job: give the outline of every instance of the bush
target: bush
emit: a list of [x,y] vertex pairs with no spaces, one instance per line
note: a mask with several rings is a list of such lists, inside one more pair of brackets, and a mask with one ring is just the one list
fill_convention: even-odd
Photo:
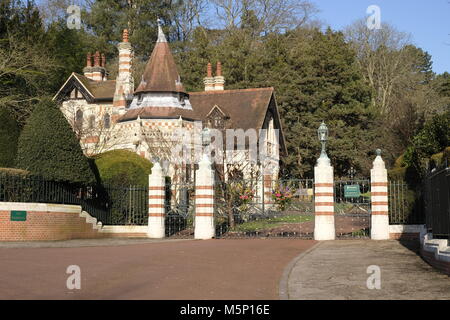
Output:
[[429,122],[423,128],[412,140],[412,144],[407,149],[404,156],[404,161],[407,166],[415,169],[419,177],[423,175],[428,164],[428,160],[432,155],[440,152],[445,148],[449,146],[450,140],[450,111],[443,114],[437,115]]
[[30,171],[32,174],[39,175],[46,179],[56,181],[78,184],[89,184],[95,182],[95,177],[75,135],[67,120],[54,102],[49,99],[43,99],[35,108],[32,114],[29,118],[19,138],[17,158],[17,167],[23,169]]
[[131,185],[136,186],[148,186],[148,175],[151,174],[152,163],[148,160],[139,156],[133,152],[125,150],[112,150],[99,155],[95,156],[94,160],[99,174],[100,180],[102,184],[108,184],[118,186],[118,185],[127,186]]
[[17,153],[17,144],[20,131],[16,121],[14,120],[9,111],[5,108],[0,108],[0,167],[12,167],[14,166]]

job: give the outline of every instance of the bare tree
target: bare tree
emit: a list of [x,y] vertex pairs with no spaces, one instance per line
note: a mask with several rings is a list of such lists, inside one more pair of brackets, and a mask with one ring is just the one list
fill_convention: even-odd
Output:
[[173,22],[177,37],[177,40],[182,41],[188,40],[191,36],[194,29],[199,26],[204,26],[207,24],[205,20],[207,16],[205,14],[208,7],[208,1],[204,0],[186,0],[184,1],[176,0],[174,1],[170,1],[172,10],[171,11],[171,19]]
[[61,110],[72,127],[76,135],[80,142],[81,147],[84,153],[89,156],[103,153],[112,150],[121,145],[127,142],[127,138],[120,130],[120,125],[114,122],[111,114],[105,112],[101,114],[94,114],[88,115],[82,114],[82,119],[78,119],[77,115],[77,111],[81,110],[79,104],[72,100],[62,103]]
[[308,0],[213,0],[217,17],[227,28],[232,29],[240,26],[242,22],[241,18],[243,17],[245,13],[252,12],[258,20],[259,33],[265,33],[274,31],[278,32],[284,30],[294,29],[308,22],[313,15],[318,12],[316,6]]
[[411,81],[410,76],[415,62],[411,58],[408,51],[404,50],[411,42],[410,35],[398,31],[393,27],[387,24],[383,24],[381,29],[377,30],[371,30],[367,28],[365,20],[358,20],[345,30],[346,37],[356,51],[358,62],[363,72],[363,76],[368,83],[375,91],[374,104],[380,108],[381,114],[387,114],[394,108],[394,96],[399,86],[404,86],[406,81]]
[[[55,64],[53,59],[50,55],[42,54],[42,51],[26,43],[11,38],[5,41],[6,45],[0,47],[0,84],[0,106],[6,107],[11,110],[15,117],[19,122],[23,122],[27,118],[31,111],[32,107],[32,103],[38,100],[35,94],[41,94],[40,89],[39,82],[45,79],[45,75],[55,69]],[[19,87],[7,85],[13,78],[21,81],[27,90],[23,90]],[[28,95],[27,91],[31,92]]]

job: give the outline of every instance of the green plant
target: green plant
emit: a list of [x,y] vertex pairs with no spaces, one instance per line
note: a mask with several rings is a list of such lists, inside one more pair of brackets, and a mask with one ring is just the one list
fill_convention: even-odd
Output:
[[77,184],[89,184],[95,182],[95,177],[75,135],[67,120],[54,102],[48,98],[44,98],[38,103],[23,129],[18,141],[17,167],[29,171],[33,174],[39,175],[46,179]]
[[141,157],[133,152],[125,150],[113,150],[97,155],[94,159],[95,165],[98,170],[100,181],[104,184],[127,186],[133,185],[146,186],[148,185],[148,176],[151,174],[152,164],[149,160]]
[[17,152],[17,143],[20,131],[18,126],[16,122],[11,115],[9,111],[5,108],[0,108],[0,167],[13,167],[15,163],[15,160]]

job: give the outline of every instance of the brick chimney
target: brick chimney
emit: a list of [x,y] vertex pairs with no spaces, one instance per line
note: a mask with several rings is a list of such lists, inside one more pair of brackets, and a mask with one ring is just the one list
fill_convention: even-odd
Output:
[[126,107],[127,101],[132,99],[132,97],[134,90],[134,80],[132,74],[132,48],[128,38],[129,34],[127,29],[123,30],[123,35],[122,42],[118,43],[119,59],[119,71],[116,80],[116,86],[113,103],[113,106],[118,107]]
[[92,68],[92,80],[97,81],[101,81],[106,80],[106,70],[104,66],[105,65],[104,60],[104,54],[101,55],[99,51],[96,51],[95,55],[94,56],[94,65]]
[[210,91],[214,90],[214,78],[212,75],[212,67],[211,63],[208,63],[207,68],[207,75],[204,79],[205,91]]
[[92,79],[92,70],[93,72],[92,63],[92,58],[91,53],[87,53],[87,59],[86,66],[83,70],[84,76],[90,79]]
[[222,69],[221,62],[219,61],[217,62],[216,71],[216,75],[214,78],[214,90],[218,91],[220,90],[224,90],[225,79],[222,75]]

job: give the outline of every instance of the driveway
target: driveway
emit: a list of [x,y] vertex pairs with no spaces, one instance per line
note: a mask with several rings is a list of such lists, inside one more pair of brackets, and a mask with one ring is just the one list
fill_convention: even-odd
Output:
[[[302,252],[312,247],[317,242],[310,240],[286,239],[264,239],[163,241],[103,239],[105,240],[78,240],[61,242],[0,244],[0,299],[201,299],[279,299],[278,286],[286,265]],[[66,282],[69,276],[65,270],[71,265],[79,266],[81,271],[81,289],[67,290]]]
[[[280,286],[281,298],[306,300],[326,299],[450,299],[450,277],[432,268],[417,255],[418,242],[379,241],[361,240],[323,241],[311,250],[297,257],[286,272]],[[380,289],[375,288],[373,278],[376,267],[379,267],[380,275]],[[375,289],[368,289],[367,280],[371,276],[370,286]]]

